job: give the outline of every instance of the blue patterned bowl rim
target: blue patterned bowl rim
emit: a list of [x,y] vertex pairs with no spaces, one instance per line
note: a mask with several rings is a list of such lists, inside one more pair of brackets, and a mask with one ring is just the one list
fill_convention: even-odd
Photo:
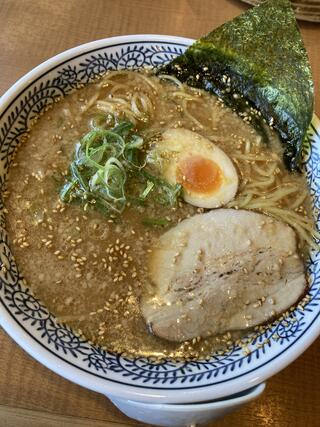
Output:
[[[262,382],[282,369],[299,356],[316,338],[320,331],[320,257],[318,252],[312,252],[308,268],[312,284],[309,292],[310,300],[303,310],[300,306],[287,318],[275,324],[255,339],[250,346],[250,354],[246,355],[236,346],[223,355],[215,355],[208,361],[203,360],[181,363],[166,362],[156,363],[142,358],[132,359],[124,358],[120,355],[106,352],[77,336],[66,325],[59,325],[43,304],[23,285],[23,277],[19,272],[11,253],[5,227],[4,207],[1,200],[0,208],[0,324],[13,339],[33,357],[53,371],[66,378],[85,387],[112,397],[156,403],[181,403],[205,401],[223,397],[240,392]],[[88,43],[66,51],[44,62],[24,76],[3,95],[0,101],[0,184],[3,185],[13,151],[33,117],[60,96],[69,93],[80,83],[86,83],[106,69],[133,68],[147,65],[153,67],[170,60],[182,53],[193,40],[180,37],[160,35],[133,35],[109,38]],[[305,151],[305,169],[316,211],[320,205],[320,121],[314,116],[308,134],[310,145]]]

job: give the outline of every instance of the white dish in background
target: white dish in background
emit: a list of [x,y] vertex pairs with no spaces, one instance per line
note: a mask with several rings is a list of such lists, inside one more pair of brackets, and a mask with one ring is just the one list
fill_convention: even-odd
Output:
[[190,426],[208,423],[222,417],[259,397],[263,392],[265,388],[265,382],[241,393],[229,397],[224,399],[201,403],[179,404],[155,404],[112,398],[111,401],[124,413],[128,416],[143,422],[166,427],[171,427]]
[[[196,362],[175,363],[171,362],[155,363],[142,358],[130,359],[106,352],[78,337],[66,326],[57,324],[54,317],[24,286],[11,254],[5,228],[3,208],[1,203],[0,224],[0,263],[6,267],[0,270],[0,324],[15,341],[37,360],[60,375],[87,388],[104,394],[119,404],[124,400],[154,404],[183,404],[210,401],[243,392],[241,403],[262,391],[263,387],[253,388],[281,370],[294,360],[313,342],[320,332],[320,274],[319,253],[313,252],[308,266],[312,283],[309,293],[311,298],[304,310],[298,308],[287,318],[275,324],[257,337],[250,346],[251,353],[246,356],[240,348],[234,347],[223,355],[213,355],[210,361],[201,360]],[[110,69],[150,66],[154,67],[172,59],[183,52],[192,40],[178,37],[158,35],[131,35],[100,40],[76,47],[52,58],[37,67],[12,86],[0,100],[0,183],[4,182],[11,155],[21,136],[27,129],[32,119],[57,97],[63,96],[75,89],[78,83],[87,83],[98,74]],[[305,167],[315,207],[319,209],[320,181],[320,122],[315,116],[309,131],[310,147],[305,154]]]
[[[303,0],[301,1],[292,1],[292,6],[294,10],[297,19],[307,21],[319,23],[320,21],[320,0]],[[262,3],[264,0],[241,0],[246,3],[254,6]]]

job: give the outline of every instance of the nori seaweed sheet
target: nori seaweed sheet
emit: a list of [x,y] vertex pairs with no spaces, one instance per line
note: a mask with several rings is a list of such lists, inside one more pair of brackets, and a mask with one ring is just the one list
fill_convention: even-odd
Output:
[[270,0],[249,10],[231,21],[224,24],[198,40],[181,55],[167,65],[161,68],[158,72],[174,75],[189,85],[213,92],[242,116],[250,115],[249,119],[255,127],[263,133],[265,126],[261,120],[261,116],[267,124],[277,129],[285,146],[284,161],[289,169],[296,170],[300,168],[302,147],[307,130],[312,118],[314,101],[312,76],[307,54],[289,0]]

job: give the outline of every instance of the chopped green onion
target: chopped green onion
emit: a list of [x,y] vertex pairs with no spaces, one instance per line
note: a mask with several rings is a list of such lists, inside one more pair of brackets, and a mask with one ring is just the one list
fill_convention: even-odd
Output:
[[159,177],[155,176],[151,174],[145,170],[142,170],[141,173],[145,178],[154,183],[158,190],[157,201],[160,204],[165,205],[174,206],[177,200],[180,195],[183,187],[179,184],[171,185],[166,181]]
[[70,202],[71,200],[71,195],[72,191],[78,182],[75,180],[72,181],[66,182],[60,191],[60,199],[64,202]]
[[142,221],[142,222],[144,225],[153,226],[163,226],[161,227],[168,226],[170,223],[170,221],[164,218],[144,218]]
[[141,195],[140,197],[141,199],[145,199],[152,190],[154,186],[154,183],[150,181],[147,181],[147,185],[145,189]]
[[[96,126],[86,134],[75,145],[75,154],[69,169],[69,177],[60,190],[60,198],[64,203],[79,202],[87,206],[91,206],[107,214],[114,212],[121,213],[129,201],[145,204],[147,200],[151,200],[155,203],[167,206],[174,206],[181,192],[181,185],[171,185],[164,180],[151,174],[147,169],[145,149],[145,140],[139,135],[133,132],[134,124],[125,120],[118,123],[111,129],[107,129]],[[103,120],[99,116],[99,123]]]
[[75,162],[72,162],[70,166],[70,171],[73,178],[73,180],[77,181],[79,185],[84,192],[86,192],[90,189],[89,188],[87,184],[83,178]]

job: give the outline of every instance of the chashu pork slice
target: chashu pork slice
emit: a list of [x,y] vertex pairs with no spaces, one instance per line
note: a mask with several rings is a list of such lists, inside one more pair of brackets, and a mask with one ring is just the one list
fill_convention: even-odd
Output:
[[306,280],[303,263],[297,252],[296,235],[288,225],[262,214],[244,210],[224,209],[217,209],[208,213],[196,215],[183,221],[162,235],[152,250],[149,261],[149,270],[152,289],[141,299],[141,311],[150,329],[155,335],[171,341],[182,341],[200,336],[204,337],[236,330],[243,330],[265,322],[292,306],[302,295],[306,287]]

